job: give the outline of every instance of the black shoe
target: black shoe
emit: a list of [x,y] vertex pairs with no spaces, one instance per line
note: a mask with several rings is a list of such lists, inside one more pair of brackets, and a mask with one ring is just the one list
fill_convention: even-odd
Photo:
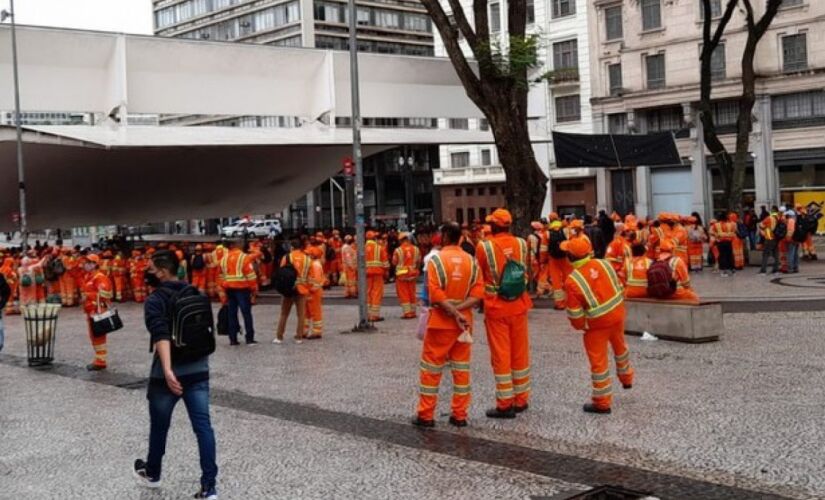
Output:
[[237,341],[230,341],[230,346],[237,346],[241,344]]
[[107,367],[106,366],[102,366],[91,363],[86,365],[86,370],[89,371],[101,371],[106,369]]
[[517,414],[519,414],[525,411],[529,408],[529,404],[526,404],[522,406],[515,406],[514,404],[513,411]]
[[462,427],[466,427],[468,424],[466,419],[457,419],[456,417],[452,416],[449,419],[449,423],[454,426],[457,427],[461,428]]
[[627,390],[632,389],[633,385],[631,384],[624,384],[622,385],[623,389]]
[[511,419],[515,418],[516,414],[512,406],[506,410],[502,410],[496,407],[486,411],[486,415],[488,418],[501,419]]
[[583,411],[587,413],[604,414],[611,414],[612,412],[611,408],[603,409],[599,408],[590,403],[583,405]]
[[160,478],[152,478],[147,472],[147,465],[142,459],[137,459],[134,463],[133,474],[140,485],[149,488],[158,488],[161,486],[161,482]]
[[415,417],[411,420],[412,425],[423,428],[431,428],[435,426],[435,424],[434,420],[426,420],[422,419],[419,417]]

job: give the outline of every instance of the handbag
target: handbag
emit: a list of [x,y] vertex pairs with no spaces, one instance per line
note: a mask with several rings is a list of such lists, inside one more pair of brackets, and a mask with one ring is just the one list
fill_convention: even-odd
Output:
[[113,308],[98,314],[91,315],[92,325],[92,332],[94,337],[99,337],[113,332],[123,328],[123,323],[116,309]]

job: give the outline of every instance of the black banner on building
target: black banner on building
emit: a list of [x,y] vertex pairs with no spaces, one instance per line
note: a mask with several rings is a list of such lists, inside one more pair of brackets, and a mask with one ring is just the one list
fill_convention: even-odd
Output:
[[564,168],[593,167],[627,167],[677,165],[682,163],[672,133],[667,132],[637,135],[595,134],[576,134],[553,132],[552,135],[557,167]]

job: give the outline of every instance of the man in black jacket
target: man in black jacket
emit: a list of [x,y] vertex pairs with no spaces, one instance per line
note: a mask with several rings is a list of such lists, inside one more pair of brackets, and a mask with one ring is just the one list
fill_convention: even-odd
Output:
[[163,250],[154,254],[145,275],[147,284],[156,290],[148,298],[144,306],[145,324],[151,336],[151,348],[154,352],[147,397],[149,401],[150,427],[149,449],[147,460],[135,460],[134,473],[141,485],[151,488],[160,487],[162,458],[165,453],[167,436],[175,404],[183,398],[191,424],[197,439],[202,473],[201,487],[194,498],[217,499],[216,484],[217,473],[215,436],[210,422],[209,401],[209,373],[208,356],[189,362],[172,362],[171,327],[172,295],[188,285],[177,279],[178,259],[171,251]]
[[0,351],[2,351],[4,344],[4,334],[3,315],[3,311],[11,295],[11,289],[6,280],[3,274],[0,273]]

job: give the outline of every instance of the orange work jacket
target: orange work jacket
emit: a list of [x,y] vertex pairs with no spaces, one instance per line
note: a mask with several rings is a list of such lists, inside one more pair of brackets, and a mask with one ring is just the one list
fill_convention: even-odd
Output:
[[530,257],[527,243],[524,239],[516,237],[508,233],[499,233],[478,244],[476,251],[476,257],[483,276],[485,291],[484,306],[485,316],[492,318],[497,318],[526,313],[533,305],[528,293],[526,291],[518,300],[508,301],[501,298],[497,295],[501,275],[508,258],[512,259],[522,264],[525,269],[525,279],[529,279]]
[[374,240],[368,240],[365,246],[366,272],[367,276],[382,275],[389,269],[389,262],[386,247],[378,243]]
[[395,249],[392,262],[395,267],[396,279],[403,281],[413,281],[419,276],[420,272],[421,257],[420,250],[414,245],[405,241],[402,245]]
[[[474,258],[454,244],[445,247],[428,261],[427,278],[430,300],[433,304],[446,301],[463,302],[466,298],[471,297],[482,299],[484,295],[484,284],[479,267]],[[456,320],[437,307],[432,307],[426,327],[434,329],[458,329]],[[472,325],[472,309],[462,310],[462,314]]]
[[222,278],[221,285],[226,289],[244,289],[257,290],[257,278],[253,266],[253,261],[252,257],[244,253],[239,249],[235,248],[224,254],[220,262]]
[[574,328],[581,330],[587,330],[623,324],[626,314],[624,302],[623,288],[615,271],[606,261],[599,259],[586,258],[573,263],[574,270],[565,282],[565,288],[567,295],[567,310],[568,318]]

